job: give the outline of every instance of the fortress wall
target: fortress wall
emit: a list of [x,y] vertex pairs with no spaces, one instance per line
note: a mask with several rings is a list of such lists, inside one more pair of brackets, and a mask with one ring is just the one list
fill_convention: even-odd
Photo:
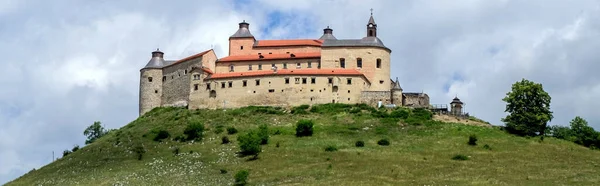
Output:
[[[321,49],[321,58],[322,68],[340,68],[340,58],[345,58],[345,68],[356,69],[363,73],[372,83],[370,91],[388,91],[391,89],[390,72],[390,52],[384,49],[375,47],[329,47]],[[357,58],[362,58],[362,68],[357,68]],[[381,64],[380,68],[376,68],[377,59],[381,59]]]
[[194,65],[200,65],[202,58],[198,58],[193,60],[183,62],[170,66],[164,68],[163,72],[166,79],[163,83],[162,106],[186,106],[188,103],[190,79],[191,67]]
[[392,95],[390,91],[362,91],[361,94],[361,103],[364,103],[373,106],[377,106],[379,101],[381,101],[384,105],[388,104],[392,104],[391,101],[391,97]]
[[[140,75],[140,81],[139,104],[139,114],[141,115],[151,110],[156,107],[161,107],[162,83],[161,81],[162,77],[162,69],[142,69]],[[149,78],[152,78],[152,82],[150,82]]]
[[208,53],[202,56],[201,61],[202,66],[209,68],[212,72],[215,72],[216,68],[216,64],[215,64],[217,59],[218,59],[214,51],[215,50],[210,50]]
[[[251,105],[288,106],[295,106],[304,104],[341,103],[347,103],[351,104],[360,102],[361,91],[368,88],[368,85],[363,77],[357,76],[263,76],[261,77],[254,77],[208,80],[199,85],[199,90],[192,89],[190,96],[190,109],[205,108],[225,108],[241,107]],[[352,78],[352,85],[347,85],[347,78]],[[328,83],[328,77],[335,79],[333,84]],[[210,92],[214,90],[216,97],[210,98]],[[211,83],[211,90],[206,89],[206,83]],[[311,83],[311,77],[315,77],[315,84]],[[289,84],[285,84],[285,78],[289,78]],[[256,85],[256,79],[260,79],[260,85]],[[246,87],[242,87],[244,79],[247,83]],[[306,78],[306,84],[303,84],[303,78]],[[296,84],[296,78],[300,79]],[[233,84],[229,88],[229,82]],[[222,83],[226,85],[222,89]]]
[[427,94],[415,93],[405,93],[407,94],[403,94],[403,106],[412,107],[418,108],[429,107],[430,103],[429,101],[429,97]]
[[[284,69],[283,64],[287,62],[287,69],[297,69],[297,63],[300,63],[300,69],[317,69],[320,61],[319,59],[289,59],[287,60],[269,60],[259,61],[237,62],[221,62],[217,63],[217,73],[229,73],[229,66],[233,64],[234,66],[234,72],[240,72],[259,71],[258,64],[262,64],[262,70],[271,70],[271,65],[274,64],[276,65],[278,69]],[[252,70],[249,70],[249,65],[252,65]],[[308,67],[310,61],[311,68]]]

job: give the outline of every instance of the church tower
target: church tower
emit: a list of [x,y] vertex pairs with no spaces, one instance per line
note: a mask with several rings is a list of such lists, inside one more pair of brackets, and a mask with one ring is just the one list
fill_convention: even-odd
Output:
[[372,10],[371,8],[371,15],[367,25],[367,37],[377,37],[377,25],[374,20]]

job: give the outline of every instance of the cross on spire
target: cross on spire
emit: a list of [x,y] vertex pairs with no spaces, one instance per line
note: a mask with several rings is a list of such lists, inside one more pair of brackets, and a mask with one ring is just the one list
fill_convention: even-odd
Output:
[[370,9],[371,13],[371,17],[373,14],[373,8]]

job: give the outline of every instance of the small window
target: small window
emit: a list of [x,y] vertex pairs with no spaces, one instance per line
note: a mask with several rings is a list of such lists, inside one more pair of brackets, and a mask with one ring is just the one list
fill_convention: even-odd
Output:
[[274,64],[272,64],[272,68],[275,67],[277,66]]
[[153,78],[152,80],[152,77],[148,77],[148,82],[152,82]]
[[194,90],[197,91],[199,87],[199,85],[198,84],[194,84]]
[[346,91],[349,93],[350,93],[350,90]]
[[155,90],[155,93],[158,93],[158,90]]
[[289,78],[285,78],[285,84],[289,84]]
[[312,68],[312,64],[313,63],[309,62],[308,61],[307,68]]
[[384,80],[381,80],[379,81],[381,85],[382,84],[384,83]]
[[206,84],[206,89],[209,90],[211,89],[211,84],[209,83]]
[[311,79],[311,84],[315,84],[316,83],[316,79],[317,78],[313,77]]
[[297,69],[300,69],[301,67],[301,63],[297,63]]
[[230,72],[234,72],[234,65],[230,65],[229,68],[229,70]]
[[340,68],[345,68],[345,59],[344,58],[340,58]]
[[228,83],[228,87],[231,88],[232,88],[232,83],[234,82],[230,81]]
[[251,71],[252,69],[252,65],[250,63],[248,66],[248,70]]
[[321,62],[318,62],[318,67],[316,68],[321,69]]
[[362,59],[361,58],[357,58],[357,68],[362,68]]
[[240,50],[243,50],[243,46],[240,46]]
[[162,80],[163,82],[166,81],[166,76],[163,76]]
[[222,82],[221,84],[221,88],[225,88],[225,82]]
[[299,84],[300,82],[300,78],[295,78],[295,84]]
[[276,90],[272,89],[267,90],[270,92],[268,93],[271,93],[276,92],[274,91]]
[[381,68],[381,59],[377,59],[376,62],[376,68]]
[[333,84],[333,78],[328,78],[328,82],[329,84]]
[[287,63],[283,63],[283,69],[287,69]]
[[262,70],[262,64],[258,64],[258,70]]
[[246,87],[247,85],[247,81],[245,80],[243,80],[243,87]]
[[302,84],[307,84],[307,78],[302,78]]
[[186,75],[188,71],[187,72],[187,68],[184,72],[184,75]]
[[347,98],[348,101],[350,101],[350,98]]
[[172,74],[171,79],[174,79],[174,75],[173,76]]
[[209,94],[209,97],[212,98],[216,98],[216,91],[215,90],[211,90]]
[[255,79],[256,85],[257,86],[261,85],[260,84],[260,80],[258,78],[256,81]]
[[347,78],[347,83],[348,85],[352,84],[352,78]]

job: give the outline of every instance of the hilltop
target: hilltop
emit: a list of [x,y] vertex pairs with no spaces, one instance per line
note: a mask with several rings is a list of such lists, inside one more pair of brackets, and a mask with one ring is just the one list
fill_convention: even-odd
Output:
[[[233,175],[240,170],[249,170],[249,185],[442,185],[593,185],[600,181],[600,151],[589,149],[568,141],[551,138],[544,139],[520,137],[508,134],[499,127],[486,127],[437,121],[419,111],[402,108],[395,110],[378,110],[361,105],[326,104],[288,110],[271,107],[252,107],[222,110],[189,110],[182,108],[156,108],[123,127],[111,132],[94,142],[37,170],[32,171],[5,185],[232,185],[234,181]],[[257,160],[238,156],[239,148],[236,137],[256,128],[261,124],[268,124],[270,136],[269,143],[263,146]],[[183,135],[184,128],[193,120],[201,121],[206,128],[203,140],[182,142],[174,140]],[[314,135],[309,137],[295,137],[295,124],[302,119],[314,120]],[[168,131],[170,137],[160,142],[153,140],[161,130]],[[476,135],[478,145],[472,146],[467,144],[471,135]],[[145,152],[140,161],[135,150],[141,146]],[[389,139],[389,146],[377,145],[380,139]],[[228,134],[227,127],[234,127],[239,131],[234,134]],[[232,143],[222,144],[222,136],[228,136]],[[356,141],[364,141],[364,147],[355,147]],[[334,147],[334,150],[325,151],[326,147]],[[464,160],[455,160],[458,154]]]

